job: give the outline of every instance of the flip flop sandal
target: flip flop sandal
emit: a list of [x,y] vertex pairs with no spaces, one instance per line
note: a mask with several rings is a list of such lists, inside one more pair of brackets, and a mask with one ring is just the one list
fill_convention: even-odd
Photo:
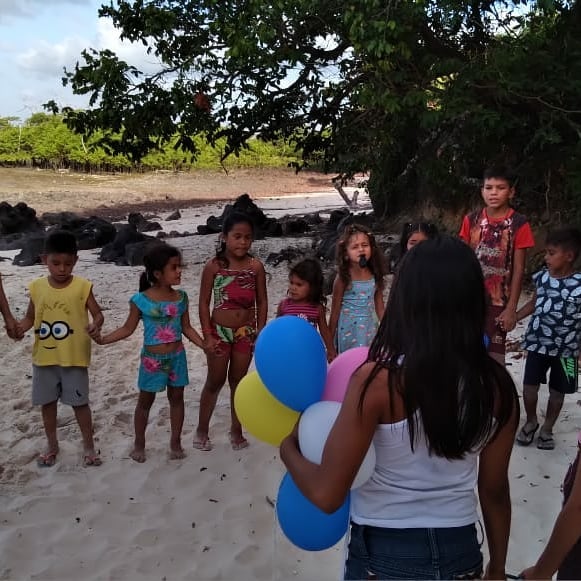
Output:
[[555,443],[553,435],[549,434],[545,434],[541,432],[537,440],[537,448],[543,450],[553,450],[555,447]]
[[246,448],[250,445],[249,444],[248,440],[243,436],[240,437],[240,439],[236,438],[229,431],[229,438],[231,446],[234,451],[238,451]]
[[49,452],[45,454],[40,454],[37,459],[37,466],[41,468],[46,468],[54,466],[56,462],[57,456],[57,452]]
[[209,438],[205,437],[207,438],[197,438],[193,440],[193,448],[198,450],[205,451],[211,451],[213,446]]
[[539,428],[538,422],[532,429],[526,430],[526,423],[523,427],[519,432],[516,438],[516,441],[519,445],[526,446],[530,445],[533,441],[536,433]]
[[83,464],[85,467],[90,466],[94,466],[96,467],[101,465],[102,461],[99,455],[97,454],[92,455],[90,454],[85,454],[83,460]]

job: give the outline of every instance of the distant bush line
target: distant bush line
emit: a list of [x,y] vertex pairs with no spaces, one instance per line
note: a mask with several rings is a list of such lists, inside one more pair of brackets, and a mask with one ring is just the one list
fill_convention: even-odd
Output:
[[286,167],[299,161],[300,153],[296,153],[290,145],[282,141],[273,144],[254,139],[250,140],[248,149],[242,150],[238,156],[231,155],[221,164],[222,142],[212,147],[200,136],[195,138],[199,148],[199,155],[193,160],[191,155],[173,147],[173,143],[160,150],[148,154],[137,164],[124,155],[112,155],[98,145],[99,135],[86,140],[66,127],[61,116],[36,113],[24,121],[11,117],[0,117],[0,165],[12,167],[29,167],[47,169],[68,169],[79,172],[126,172],[160,170],[175,170],[237,168],[269,168]]

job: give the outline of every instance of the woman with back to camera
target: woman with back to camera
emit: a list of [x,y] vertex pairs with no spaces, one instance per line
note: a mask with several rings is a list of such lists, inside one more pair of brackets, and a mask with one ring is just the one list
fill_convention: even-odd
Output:
[[281,445],[281,457],[302,493],[325,512],[333,512],[343,503],[372,440],[378,459],[371,479],[351,494],[351,532],[344,579],[429,579],[480,578],[484,569],[477,533],[477,485],[490,558],[485,573],[486,578],[504,579],[511,514],[508,467],[519,416],[516,388],[507,370],[488,356],[482,339],[486,305],[482,270],[472,251],[458,239],[443,237],[423,242],[405,256],[400,265],[382,322],[370,349],[369,359],[353,375],[339,415],[327,440],[320,465],[313,464],[301,456],[296,429]]

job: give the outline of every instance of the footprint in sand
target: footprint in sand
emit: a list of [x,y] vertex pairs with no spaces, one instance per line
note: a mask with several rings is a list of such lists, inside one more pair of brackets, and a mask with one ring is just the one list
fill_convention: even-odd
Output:
[[25,399],[15,403],[13,406],[13,410],[22,410],[26,409],[31,408],[31,404],[30,404],[29,400]]
[[158,416],[157,424],[158,426],[162,426],[166,425],[169,418],[169,408],[165,407],[165,408],[160,409]]
[[235,557],[236,562],[244,565],[249,564],[256,562],[256,557],[259,552],[260,548],[257,544],[251,544],[241,550]]
[[147,530],[143,530],[133,538],[133,544],[142,547],[152,547],[156,545],[159,541],[159,537],[160,531],[157,529],[151,529]]
[[116,425],[121,426],[125,426],[129,424],[131,420],[131,414],[128,412],[122,411],[116,413],[113,420],[113,424]]

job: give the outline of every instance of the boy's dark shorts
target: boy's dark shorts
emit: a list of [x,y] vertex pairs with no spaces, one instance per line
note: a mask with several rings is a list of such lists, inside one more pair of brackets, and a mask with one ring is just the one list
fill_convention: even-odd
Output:
[[547,370],[550,370],[549,383],[549,389],[565,394],[576,393],[578,385],[578,362],[576,357],[568,357],[550,356],[533,352],[528,352],[526,360],[523,383],[526,385],[537,385],[547,383],[546,378]]
[[505,356],[506,346],[506,339],[507,333],[501,329],[496,320],[504,310],[505,308],[501,306],[488,305],[487,308],[485,322],[485,334],[488,336],[489,342],[488,352]]

